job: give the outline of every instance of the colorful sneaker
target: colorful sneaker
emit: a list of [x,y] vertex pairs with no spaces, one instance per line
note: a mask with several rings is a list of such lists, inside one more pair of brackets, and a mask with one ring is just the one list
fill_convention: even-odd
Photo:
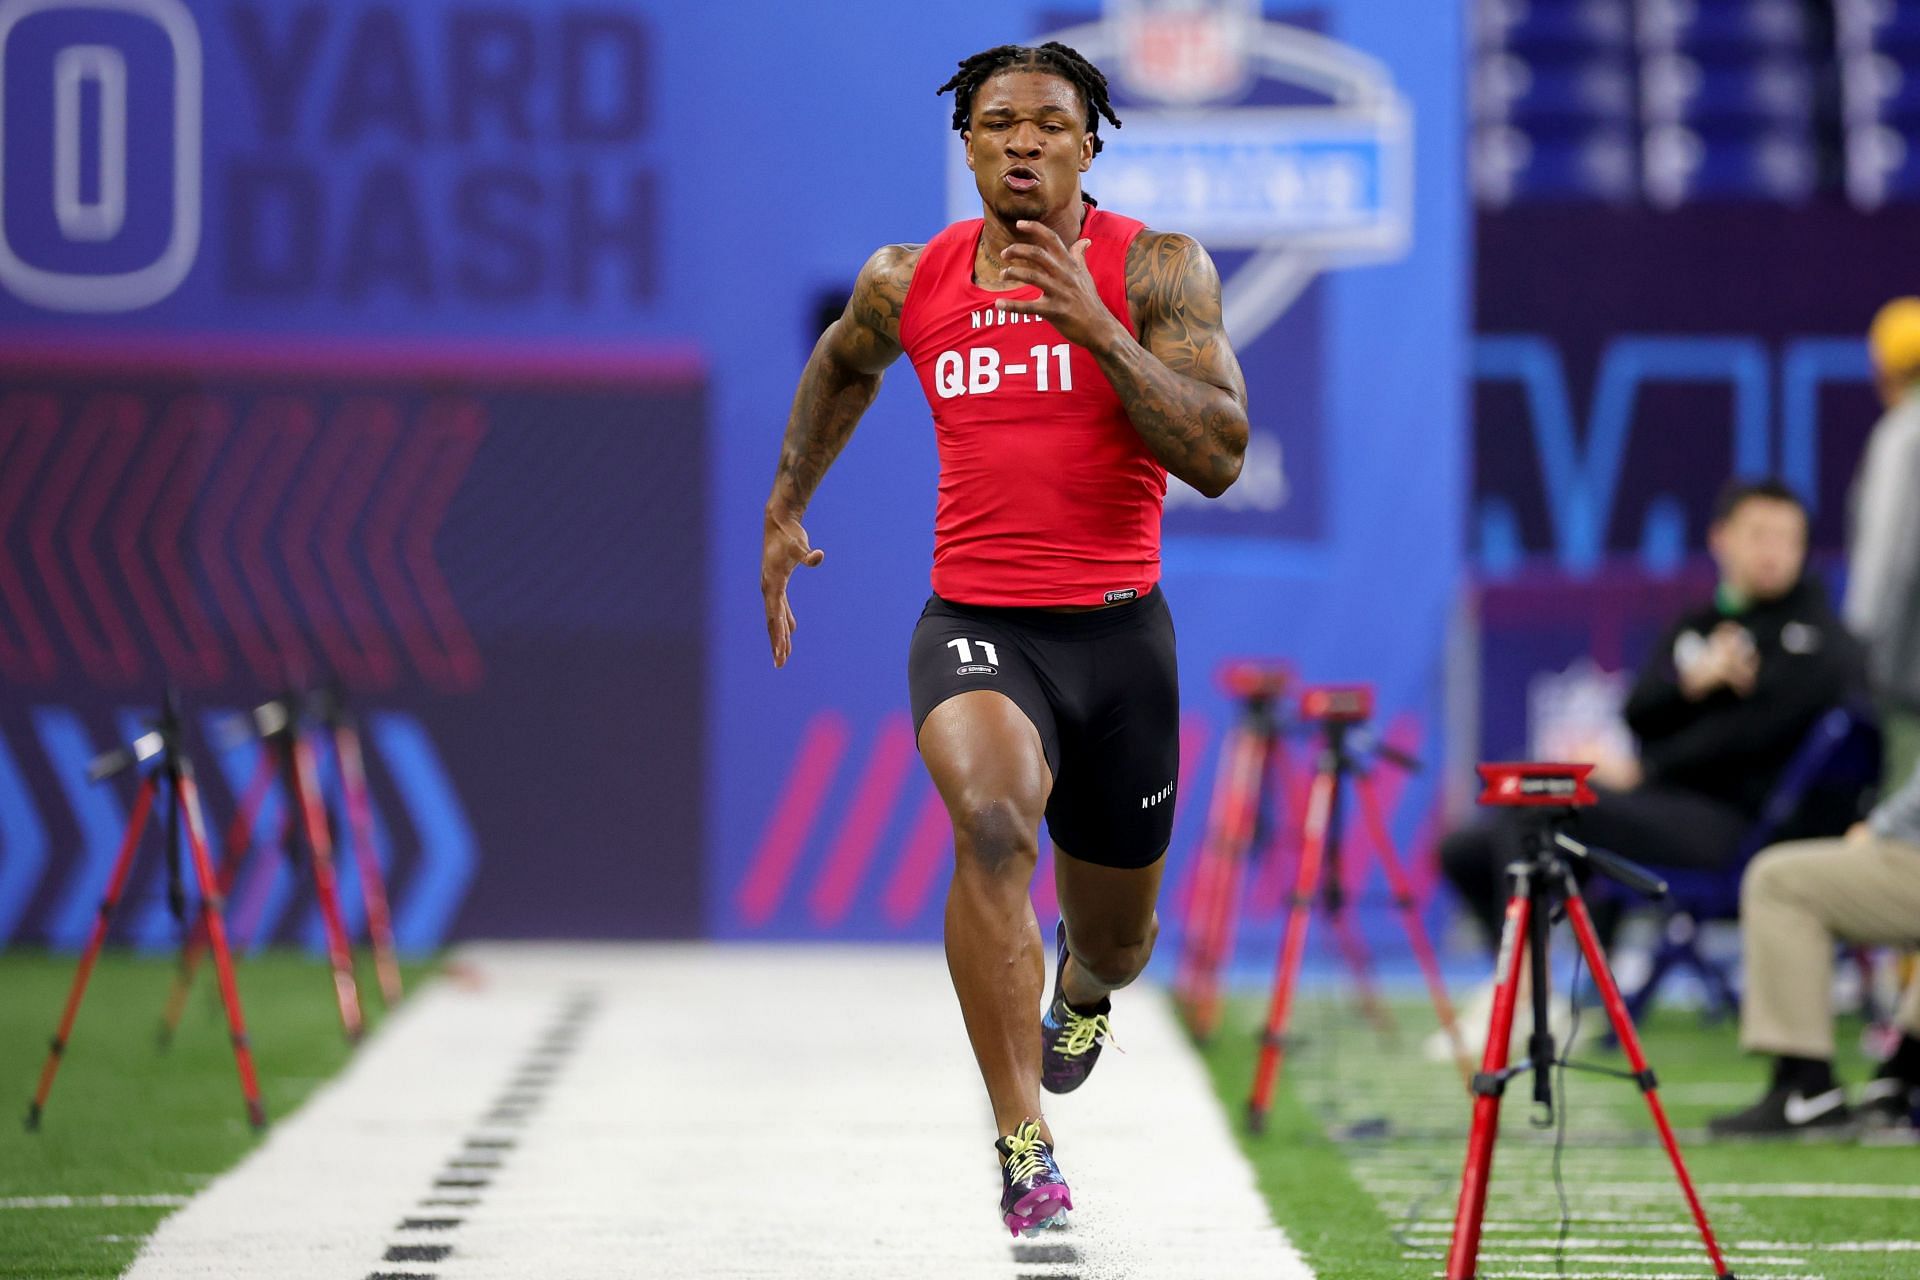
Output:
[[1057,958],[1055,990],[1051,1004],[1041,1020],[1042,1054],[1042,1086],[1051,1093],[1065,1094],[1079,1087],[1089,1075],[1100,1055],[1102,1047],[1112,1039],[1109,1017],[1111,1001],[1103,999],[1095,1012],[1086,1013],[1076,1010],[1067,1003],[1062,988],[1062,979],[1067,958],[1066,928],[1063,920],[1057,927]]
[[1027,1120],[1012,1134],[995,1141],[1003,1176],[1002,1214],[1012,1236],[1035,1236],[1045,1229],[1066,1225],[1066,1211],[1072,1208],[1071,1192],[1036,1121]]
[[1841,1088],[1835,1087],[1811,1096],[1804,1095],[1800,1090],[1784,1088],[1771,1089],[1759,1102],[1744,1110],[1711,1119],[1708,1124],[1709,1135],[1718,1138],[1774,1138],[1801,1135],[1848,1136],[1855,1126],[1855,1119]]

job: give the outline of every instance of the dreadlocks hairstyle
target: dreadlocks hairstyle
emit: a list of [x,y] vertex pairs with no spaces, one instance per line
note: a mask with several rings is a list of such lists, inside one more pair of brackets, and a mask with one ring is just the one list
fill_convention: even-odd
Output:
[[1093,136],[1093,151],[1097,155],[1104,145],[1097,132],[1101,116],[1117,128],[1122,126],[1108,99],[1107,80],[1103,73],[1072,48],[1054,40],[1039,46],[1004,45],[986,50],[960,61],[957,73],[936,91],[937,96],[952,90],[955,96],[953,129],[965,132],[970,126],[973,99],[977,89],[993,76],[1008,69],[1034,70],[1057,74],[1077,87],[1087,108],[1086,131]]

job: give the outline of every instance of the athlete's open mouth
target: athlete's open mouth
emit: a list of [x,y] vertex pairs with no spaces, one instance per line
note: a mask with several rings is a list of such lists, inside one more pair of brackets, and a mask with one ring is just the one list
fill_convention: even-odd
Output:
[[1030,191],[1039,185],[1040,179],[1036,173],[1025,166],[1015,166],[1004,173],[1003,179],[1007,186],[1017,192]]

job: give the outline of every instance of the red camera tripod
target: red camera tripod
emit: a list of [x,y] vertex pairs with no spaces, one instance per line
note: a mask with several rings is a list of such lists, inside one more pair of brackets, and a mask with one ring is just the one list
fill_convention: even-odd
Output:
[[[219,872],[219,894],[229,894],[256,845],[251,836],[259,812],[277,773],[288,805],[282,844],[297,860],[298,836],[303,836],[323,925],[342,1027],[349,1041],[357,1041],[365,1029],[349,942],[340,907],[330,824],[321,794],[316,755],[302,731],[300,702],[292,693],[256,707],[249,718],[264,750],[228,833],[227,857]],[[163,1015],[160,1040],[168,1044],[177,1027],[209,936],[204,926],[195,928],[184,945],[176,979]],[[357,833],[354,842],[361,861],[362,885],[368,895],[370,920],[385,928],[385,901],[371,844]],[[391,961],[390,934],[382,969],[383,991]],[[341,759],[343,776],[351,769],[344,754]],[[394,992],[397,997],[397,968],[393,969]],[[382,949],[376,932],[376,955]]]
[[[1485,784],[1480,804],[1541,810],[1541,820],[1529,836],[1529,856],[1507,868],[1515,886],[1508,902],[1496,970],[1496,992],[1481,1070],[1473,1079],[1473,1117],[1453,1235],[1445,1275],[1448,1280],[1474,1280],[1503,1094],[1513,1077],[1532,1071],[1536,1106],[1553,1107],[1550,1071],[1559,1059],[1548,1020],[1549,942],[1554,909],[1563,907],[1632,1071],[1628,1077],[1640,1087],[1718,1280],[1733,1280],[1689,1175],[1657,1092],[1657,1080],[1646,1060],[1571,870],[1569,858],[1585,861],[1591,868],[1651,897],[1665,896],[1666,885],[1650,872],[1620,857],[1582,845],[1565,833],[1578,808],[1596,802],[1587,782],[1592,764],[1483,764],[1477,768]],[[1533,1026],[1527,1061],[1508,1067],[1509,1043],[1523,967],[1530,971]]]
[[1249,1127],[1256,1133],[1263,1130],[1284,1057],[1287,1030],[1312,915],[1317,904],[1324,911],[1360,984],[1363,1003],[1378,1023],[1389,1021],[1372,988],[1364,946],[1347,915],[1340,868],[1343,833],[1344,793],[1350,781],[1412,950],[1424,976],[1439,1021],[1452,1041],[1464,1080],[1471,1072],[1458,1036],[1453,1010],[1410,885],[1392,841],[1372,776],[1373,767],[1382,762],[1407,771],[1417,767],[1417,760],[1376,738],[1365,727],[1374,712],[1373,691],[1367,686],[1324,686],[1305,690],[1300,703],[1301,724],[1318,727],[1321,743],[1306,812],[1299,871],[1291,901],[1259,1060],[1248,1106]]
[[1206,832],[1191,881],[1175,990],[1194,1036],[1204,1043],[1217,1028],[1220,1000],[1220,975],[1233,953],[1247,866],[1266,835],[1268,800],[1280,794],[1286,769],[1284,724],[1277,706],[1292,683],[1288,668],[1277,663],[1248,660],[1224,663],[1217,676],[1222,689],[1240,703],[1240,715],[1223,744]]
[[215,879],[206,844],[205,824],[191,764],[180,746],[180,723],[176,701],[169,691],[160,718],[151,731],[129,745],[97,757],[89,767],[90,778],[99,782],[138,765],[152,764],[142,780],[98,916],[79,965],[25,1122],[29,1131],[37,1130],[89,981],[157,797],[164,797],[167,806],[166,843],[169,873],[169,896],[176,915],[185,917],[185,898],[181,867],[182,827],[200,892],[198,928],[211,944],[248,1119],[256,1130],[266,1123],[222,916],[225,898]]

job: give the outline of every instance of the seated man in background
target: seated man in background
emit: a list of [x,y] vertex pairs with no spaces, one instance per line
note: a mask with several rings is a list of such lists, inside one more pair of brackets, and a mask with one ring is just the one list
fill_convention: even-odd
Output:
[[[1581,811],[1571,831],[1577,838],[1654,867],[1704,869],[1725,866],[1735,855],[1779,775],[1822,714],[1857,693],[1863,678],[1860,653],[1836,618],[1818,581],[1804,575],[1808,530],[1806,509],[1792,491],[1775,482],[1733,482],[1717,500],[1708,543],[1720,575],[1715,598],[1676,620],[1643,664],[1623,714],[1640,747],[1640,758],[1595,774],[1600,803]],[[1497,945],[1505,904],[1504,867],[1521,856],[1526,822],[1504,810],[1447,837],[1440,846],[1444,874],[1485,929],[1489,947]],[[1596,911],[1605,943],[1619,912]]]
[[[1743,1050],[1775,1056],[1765,1096],[1747,1109],[1709,1121],[1709,1131],[1717,1136],[1757,1137],[1849,1129],[1855,1117],[1835,1076],[1832,995],[1836,943],[1911,944],[1920,939],[1920,769],[1910,781],[1842,839],[1791,842],[1768,849],[1752,862],[1742,880],[1742,940],[1745,974],[1740,1037]],[[1873,1124],[1910,1124],[1915,1091],[1920,1088],[1920,978],[1907,988],[1896,1019],[1902,1035],[1896,1050],[1860,1095],[1859,1118]]]

